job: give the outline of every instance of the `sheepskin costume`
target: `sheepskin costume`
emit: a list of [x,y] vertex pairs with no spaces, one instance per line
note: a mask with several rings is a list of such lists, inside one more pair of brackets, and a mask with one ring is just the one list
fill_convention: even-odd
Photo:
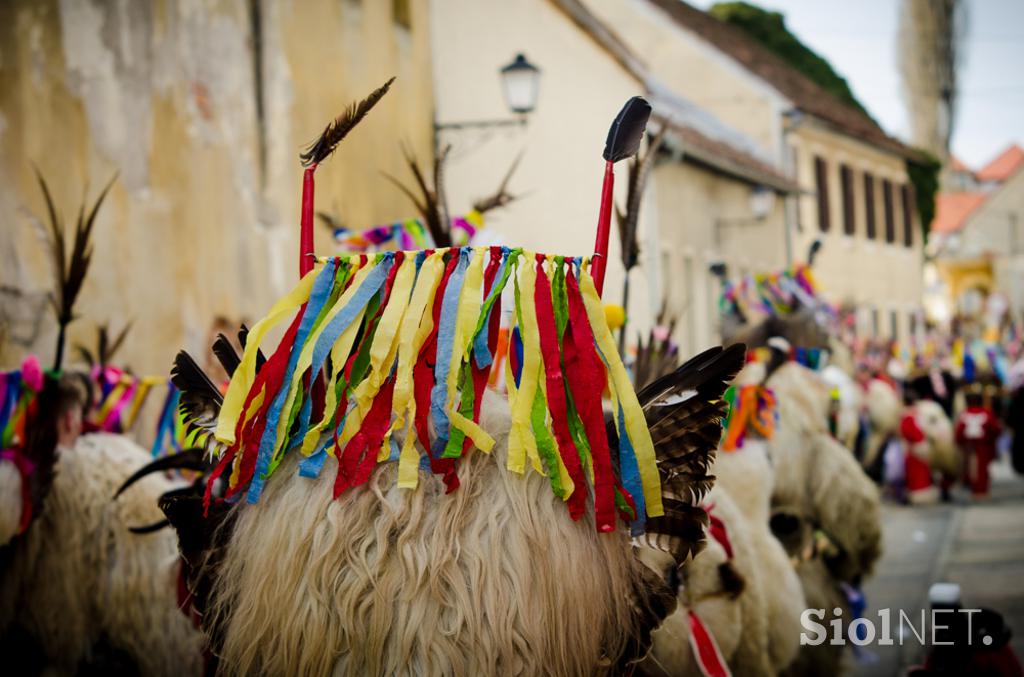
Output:
[[903,409],[903,405],[899,395],[890,384],[880,379],[872,379],[868,385],[865,399],[870,429],[868,440],[862,464],[866,468],[871,468],[882,453],[886,439],[898,432]]
[[955,442],[953,424],[940,404],[931,400],[919,400],[914,405],[914,415],[921,430],[925,435],[928,442],[929,452],[929,464],[933,471],[937,472],[948,478],[955,478],[960,476],[962,471],[961,460]]
[[488,393],[483,402],[482,423],[498,442],[490,454],[468,454],[459,467],[460,489],[446,495],[440,479],[422,472],[417,491],[396,488],[396,464],[379,465],[369,483],[332,499],[333,457],[317,479],[297,475],[298,454],[291,454],[267,483],[265,496],[257,504],[237,505],[233,530],[218,571],[211,602],[213,633],[222,638],[219,665],[225,674],[599,674],[608,672],[640,631],[633,603],[651,573],[632,553],[625,532],[598,534],[590,513],[578,522],[567,519],[565,506],[551,492],[547,479],[533,472],[521,476],[505,470],[510,417],[506,401]]
[[[774,673],[783,670],[794,658],[799,648],[800,614],[806,606],[800,581],[785,550],[770,530],[769,514],[775,474],[767,454],[766,441],[748,439],[740,450],[729,453],[719,452],[715,463],[716,489],[732,498],[739,509],[737,518],[745,523],[744,528],[752,548],[750,560],[736,557],[736,567],[752,586],[762,585],[761,599],[763,622],[767,635],[768,661]],[[714,509],[717,516],[718,508],[717,502]]]
[[833,438],[827,430],[828,388],[816,373],[794,363],[790,363],[775,371],[767,384],[776,393],[779,411],[779,424],[770,445],[771,458],[775,466],[773,501],[776,505],[797,506],[804,517],[826,532],[845,554],[844,568],[854,576],[868,574],[879,556],[881,547],[880,498],[877,488],[865,474],[848,449]]
[[97,658],[97,649],[127,657],[146,675],[195,675],[201,673],[202,636],[178,608],[177,583],[179,564],[174,533],[167,529],[144,535],[133,534],[128,529],[160,520],[156,497],[176,485],[160,477],[149,477],[115,501],[111,498],[124,479],[150,459],[149,454],[124,436],[97,434],[80,437],[73,449],[60,449],[53,486],[42,511],[13,552],[0,589],[0,634],[17,626],[40,645],[55,674],[70,674]]
[[0,460],[0,547],[7,545],[17,533],[20,525],[23,508],[21,475],[13,462],[8,460]]
[[852,451],[855,447],[860,425],[860,412],[863,406],[863,394],[861,390],[847,372],[834,364],[826,367],[822,370],[821,375],[826,384],[838,395],[838,409],[835,413],[835,436],[842,444]]
[[730,669],[737,675],[774,675],[787,666],[798,655],[800,630],[799,616],[806,606],[800,582],[785,552],[763,524],[747,519],[728,491],[718,485],[709,493],[707,504],[713,506],[712,514],[724,523],[733,555],[730,559],[721,543],[710,538],[708,545],[685,569],[679,608],[653,634],[652,652],[641,666],[647,675],[701,675],[689,642],[690,632],[688,614],[691,609],[699,616],[713,637]]

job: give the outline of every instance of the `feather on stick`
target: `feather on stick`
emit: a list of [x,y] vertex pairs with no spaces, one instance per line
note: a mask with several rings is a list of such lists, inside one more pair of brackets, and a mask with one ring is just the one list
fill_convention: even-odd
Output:
[[333,153],[337,146],[363,119],[369,112],[387,93],[396,77],[392,77],[380,87],[364,99],[358,102],[351,104],[345,112],[327,125],[322,134],[300,156],[301,163],[307,167],[321,162]]

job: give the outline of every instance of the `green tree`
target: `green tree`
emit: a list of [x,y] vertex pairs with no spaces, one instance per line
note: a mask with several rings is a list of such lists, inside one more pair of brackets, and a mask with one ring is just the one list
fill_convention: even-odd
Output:
[[766,10],[745,2],[719,2],[710,8],[709,13],[716,18],[742,30],[769,50],[841,101],[854,108],[873,120],[865,108],[855,97],[845,79],[834,70],[830,63],[805,45],[786,28],[784,15],[778,12]]

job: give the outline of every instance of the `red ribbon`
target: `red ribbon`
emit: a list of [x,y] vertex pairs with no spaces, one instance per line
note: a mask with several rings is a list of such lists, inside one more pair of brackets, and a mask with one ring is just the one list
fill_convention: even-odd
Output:
[[596,351],[595,342],[578,285],[570,265],[566,278],[570,322],[564,343],[566,358],[566,373],[573,375],[569,380],[572,396],[589,441],[594,471],[595,513],[598,532],[609,532],[615,530],[615,482],[600,396],[604,387],[604,372],[601,360]]
[[693,610],[689,610],[690,643],[699,668],[705,677],[731,677],[731,673],[713,637]]
[[334,488],[334,498],[338,498],[342,492],[351,487],[361,485],[367,482],[376,463],[378,452],[382,445],[384,437],[389,427],[395,381],[392,377],[386,383],[376,397],[358,432],[349,442],[339,462]]
[[584,513],[587,493],[580,458],[569,429],[565,380],[562,373],[556,323],[552,303],[551,285],[543,268],[544,254],[537,254],[537,275],[535,289],[535,299],[541,352],[544,362],[548,404],[557,443],[562,460],[575,487],[567,502],[570,515],[573,520],[578,520]]
[[420,351],[417,362],[414,366],[414,398],[416,405],[416,413],[414,421],[417,436],[429,459],[432,472],[442,475],[446,488],[446,493],[450,493],[458,488],[460,483],[455,470],[455,458],[435,458],[431,452],[428,422],[431,390],[434,383],[434,369],[436,360],[438,328],[444,292],[450,277],[458,262],[458,250],[451,250],[445,254],[449,259],[436,291],[432,310],[433,326]]

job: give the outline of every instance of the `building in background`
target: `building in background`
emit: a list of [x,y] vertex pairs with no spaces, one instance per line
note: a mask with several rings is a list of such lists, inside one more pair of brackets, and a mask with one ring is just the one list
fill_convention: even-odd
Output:
[[[890,136],[862,112],[844,104],[739,29],[722,22],[679,0],[592,0],[596,13],[619,31],[630,45],[641,47],[653,75],[756,143],[749,152],[794,175],[802,191],[789,207],[788,236],[794,256],[801,260],[813,240],[820,239],[824,245],[814,268],[826,296],[837,302],[853,302],[861,311],[861,329],[870,334],[904,339],[919,323],[922,294],[923,237],[906,166],[917,157],[914,151]],[[767,256],[752,262],[755,270],[767,271],[775,268],[775,261]]]
[[[296,280],[301,174],[298,155],[335,115],[394,75],[398,78],[391,92],[318,173],[317,205],[351,224],[368,226],[408,215],[398,190],[381,177],[381,170],[397,175],[405,169],[400,142],[425,159],[431,158],[431,59],[427,7],[421,2],[350,0],[200,0],[190,3],[139,1],[114,3],[19,0],[0,3],[0,211],[5,221],[0,233],[0,325],[4,325],[3,364],[15,364],[29,351],[49,361],[54,341],[46,298],[53,274],[37,233],[46,210],[31,165],[47,178],[66,219],[73,219],[87,186],[93,196],[115,172],[119,176],[96,225],[94,265],[81,297],[82,319],[71,325],[70,344],[92,342],[96,322],[135,323],[121,359],[141,374],[166,373],[177,348],[201,351],[215,317],[256,320]],[[321,250],[331,251],[321,230]]]
[[[435,96],[438,124],[508,117],[496,71],[520,52],[542,71],[538,106],[524,126],[440,130],[439,145],[452,147],[446,178],[451,210],[463,209],[494,188],[519,153],[524,153],[510,189],[522,197],[488,219],[487,230],[494,239],[540,251],[579,255],[592,253],[603,170],[601,154],[610,123],[628,97],[645,94],[655,108],[649,132],[670,124],[663,150],[649,180],[640,217],[640,264],[631,272],[628,337],[647,332],[662,308],[677,321],[677,337],[684,355],[718,342],[718,281],[708,267],[722,260],[738,271],[758,270],[761,263],[778,269],[785,265],[785,200],[773,198],[796,188],[777,165],[751,151],[758,145],[687,98],[689,91],[661,80],[650,68],[644,45],[622,40],[616,22],[601,20],[588,1],[570,0],[477,1],[437,0],[431,3]],[[604,298],[611,303],[621,303],[624,277],[614,232]],[[616,199],[624,204],[627,168],[622,162],[617,171]]]
[[947,320],[954,316],[977,319],[1007,308],[1018,322],[1024,309],[1024,224],[1024,149],[1014,143],[978,171],[972,171],[954,158],[946,174],[946,184],[937,199],[937,214],[931,226],[929,249],[935,268],[935,286],[930,299],[930,310],[940,320]]

